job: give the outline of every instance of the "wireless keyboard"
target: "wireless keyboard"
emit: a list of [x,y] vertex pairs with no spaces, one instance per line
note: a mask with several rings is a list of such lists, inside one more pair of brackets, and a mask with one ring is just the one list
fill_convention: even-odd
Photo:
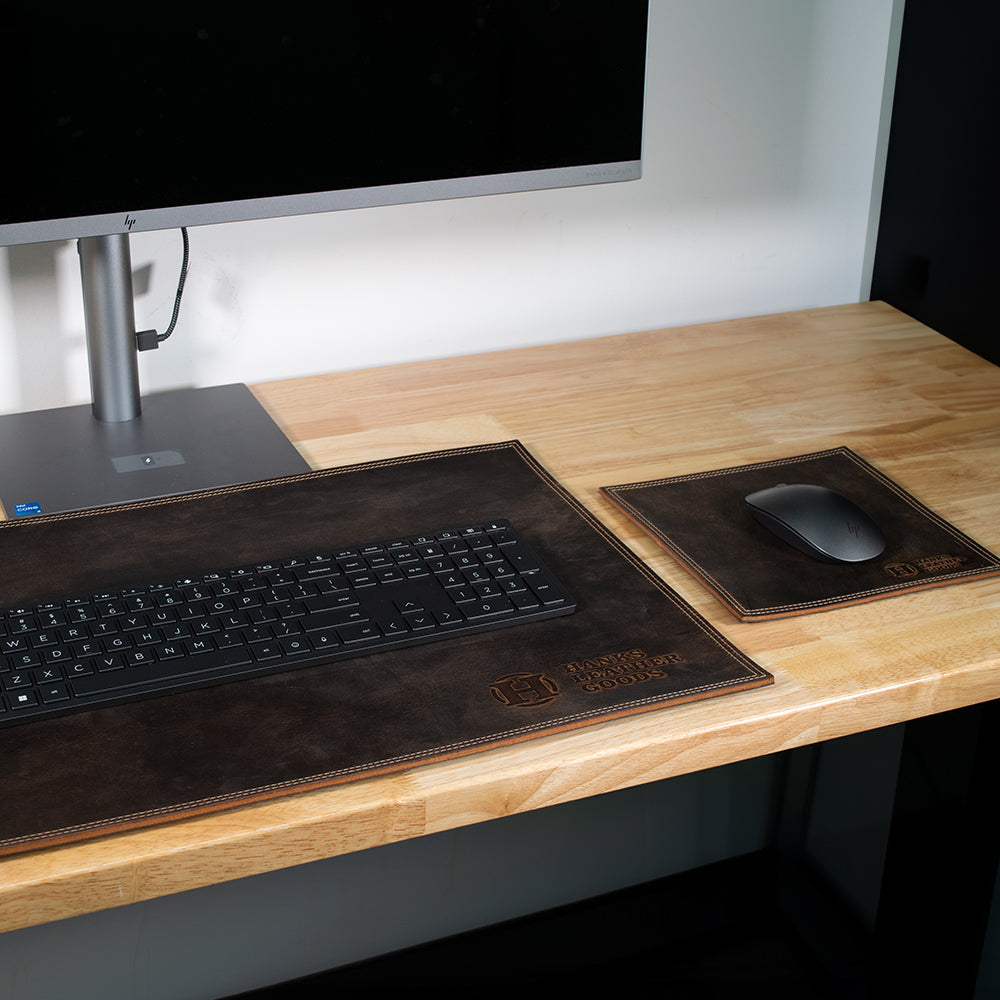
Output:
[[317,664],[323,664],[568,614],[576,609],[572,599],[508,520],[500,520],[334,549],[163,582],[152,582],[87,596],[57,599],[29,608],[12,608],[0,613],[0,727],[63,714]]

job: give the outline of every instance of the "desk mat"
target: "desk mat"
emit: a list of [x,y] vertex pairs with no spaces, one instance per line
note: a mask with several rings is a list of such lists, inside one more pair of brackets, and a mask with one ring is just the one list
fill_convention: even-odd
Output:
[[313,472],[262,483],[89,512],[0,524],[0,556],[18,571],[0,584],[0,606],[29,603],[47,594],[116,589],[142,579],[166,579],[377,538],[388,538],[506,516],[515,524],[579,603],[571,616],[145,701],[2,729],[3,804],[0,808],[0,854],[51,845],[412,767],[656,708],[773,683],[773,677],[741,653],[668,588],[514,441]]
[[[822,611],[1000,573],[998,558],[939,516],[846,446],[820,452],[683,476],[601,488],[601,492],[665,548],[742,621],[766,620]],[[747,494],[782,482],[824,485],[855,501],[883,529],[887,547],[877,559],[855,564],[821,563],[775,537],[752,517],[743,500]]]

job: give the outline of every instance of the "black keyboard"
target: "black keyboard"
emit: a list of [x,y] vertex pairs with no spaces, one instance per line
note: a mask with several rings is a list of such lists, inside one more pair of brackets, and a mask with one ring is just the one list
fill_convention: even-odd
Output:
[[232,568],[184,579],[142,585],[0,612],[0,726],[323,663],[569,614],[576,608],[572,599],[508,521],[493,521]]

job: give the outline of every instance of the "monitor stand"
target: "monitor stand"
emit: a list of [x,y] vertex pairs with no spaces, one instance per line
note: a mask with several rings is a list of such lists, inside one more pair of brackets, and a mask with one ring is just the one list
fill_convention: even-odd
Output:
[[8,518],[92,508],[253,482],[308,471],[307,463],[244,384],[180,390],[144,395],[141,415],[127,422],[97,421],[89,404],[0,416],[0,501]]
[[245,385],[184,389],[140,396],[128,234],[83,238],[79,242],[93,404],[0,415],[0,502],[8,519],[92,508],[266,480],[310,470],[308,465]]

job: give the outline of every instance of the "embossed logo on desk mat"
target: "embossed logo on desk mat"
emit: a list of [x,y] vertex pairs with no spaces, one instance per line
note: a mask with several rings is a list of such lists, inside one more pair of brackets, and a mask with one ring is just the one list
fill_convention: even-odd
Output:
[[512,519],[577,600],[578,611],[563,618],[450,640],[16,727],[3,731],[4,807],[0,812],[0,854],[66,842],[446,759],[631,714],[773,683],[773,677],[739,651],[668,587],[546,472],[517,441],[364,464],[191,496],[22,522],[0,532],[5,559],[24,568],[23,586],[42,586],[51,568],[36,566],[60,550],[70,587],[106,575],[127,577],[135,570],[169,576],[173,568],[253,561],[265,544],[277,551],[309,551],[345,538],[403,536],[417,523],[470,523],[502,514]]
[[[731,612],[743,621],[772,619],[825,610],[1000,573],[1000,559],[939,516],[847,447],[690,475],[601,488],[602,493],[692,572]],[[850,497],[884,529],[887,542],[883,555],[864,563],[844,564],[820,563],[778,539],[754,521],[742,502],[745,495],[779,482],[805,482],[825,486]]]

